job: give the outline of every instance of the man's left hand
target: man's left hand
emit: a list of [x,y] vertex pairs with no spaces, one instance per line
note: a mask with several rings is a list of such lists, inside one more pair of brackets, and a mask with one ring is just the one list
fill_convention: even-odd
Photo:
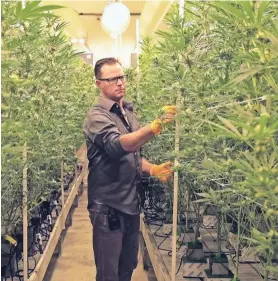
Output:
[[172,165],[170,161],[165,163],[164,163],[160,165],[153,165],[150,171],[150,175],[158,178],[160,181],[165,182],[169,181],[171,176],[173,172],[172,168],[171,170]]

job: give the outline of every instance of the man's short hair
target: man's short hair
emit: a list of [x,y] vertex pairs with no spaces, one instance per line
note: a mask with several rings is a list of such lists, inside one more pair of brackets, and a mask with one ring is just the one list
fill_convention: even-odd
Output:
[[106,64],[110,65],[117,64],[121,65],[122,64],[118,61],[119,60],[113,57],[107,57],[109,58],[104,58],[97,61],[95,65],[94,72],[96,79],[100,78],[101,74],[101,70],[102,66]]

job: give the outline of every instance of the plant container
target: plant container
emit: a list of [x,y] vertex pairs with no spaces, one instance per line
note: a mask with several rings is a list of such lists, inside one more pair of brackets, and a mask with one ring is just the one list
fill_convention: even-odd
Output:
[[207,215],[212,216],[216,216],[218,213],[218,208],[214,206],[207,206],[204,211],[203,216]]
[[189,259],[195,261],[203,261],[205,258],[203,249],[203,245],[199,240],[195,240],[195,241],[188,242],[187,245],[188,250],[187,259]]
[[5,239],[1,239],[1,275],[4,279],[15,276],[16,264],[16,260],[15,247],[12,245],[7,241]]
[[[234,276],[232,272],[230,271],[229,270],[228,274],[220,275],[216,275],[212,274],[211,270],[209,269],[205,269],[204,272],[205,276],[204,280],[207,281],[230,281],[232,280]],[[239,281],[238,279],[237,281]]]
[[206,258],[205,258],[203,250],[203,246],[201,242],[199,240],[195,240],[187,243],[187,252],[186,256],[182,258],[183,264],[183,277],[188,278],[197,278],[204,277],[204,270],[208,267]]
[[227,257],[223,252],[220,256],[214,255],[210,255],[209,260],[209,268],[213,276],[214,275],[229,275],[229,262]]

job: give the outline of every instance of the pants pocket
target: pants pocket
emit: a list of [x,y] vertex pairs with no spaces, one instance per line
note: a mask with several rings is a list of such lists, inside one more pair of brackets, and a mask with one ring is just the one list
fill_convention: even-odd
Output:
[[108,216],[104,214],[97,210],[91,210],[89,211],[89,215],[92,225],[96,228],[100,228],[104,229],[108,228]]

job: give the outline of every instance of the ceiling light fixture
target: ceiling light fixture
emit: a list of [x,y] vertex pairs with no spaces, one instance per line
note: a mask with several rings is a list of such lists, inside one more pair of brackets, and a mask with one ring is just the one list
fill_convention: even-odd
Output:
[[71,41],[73,43],[77,43],[84,44],[85,43],[85,39],[81,38],[80,39],[74,38],[72,38]]
[[101,18],[101,25],[104,31],[108,33],[113,38],[117,38],[119,34],[120,35],[124,33],[127,29],[129,25],[130,21],[130,13],[128,7],[123,4],[119,2],[113,2],[109,4],[104,8],[104,12]]

